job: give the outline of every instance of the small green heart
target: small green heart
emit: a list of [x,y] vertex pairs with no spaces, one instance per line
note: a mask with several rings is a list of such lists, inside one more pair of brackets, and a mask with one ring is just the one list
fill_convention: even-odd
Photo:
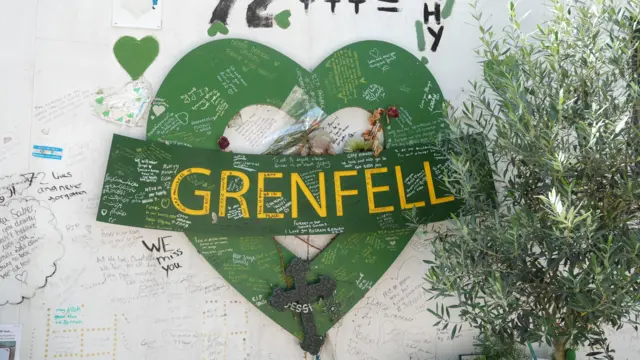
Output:
[[123,36],[115,44],[113,50],[117,60],[134,81],[139,79],[153,62],[158,55],[159,51],[159,45],[157,40],[151,36],[147,36],[139,40],[129,36]]
[[138,87],[136,88],[135,88],[132,90],[136,93],[139,93],[140,92],[140,88]]
[[110,111],[105,111],[101,114],[106,117],[110,115]]
[[291,15],[291,14],[290,10],[284,10],[276,15],[275,15],[274,19],[279,27],[283,29],[287,29],[291,24],[289,19]]
[[211,38],[219,33],[225,35],[227,35],[229,32],[228,28],[225,25],[225,24],[219,21],[215,21],[209,28],[207,33]]
[[132,117],[133,119],[134,115],[133,113],[129,113],[128,112],[127,117],[131,119]]
[[117,120],[120,122],[123,122],[123,117],[119,117]]
[[96,98],[95,102],[98,104],[101,104],[99,105],[103,104],[104,100],[104,97],[100,96],[101,97]]

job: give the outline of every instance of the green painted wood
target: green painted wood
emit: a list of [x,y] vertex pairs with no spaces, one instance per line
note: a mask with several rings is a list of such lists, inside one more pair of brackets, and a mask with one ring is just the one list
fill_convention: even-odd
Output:
[[[317,281],[318,275],[327,275],[337,280],[337,289],[333,301],[327,302],[323,301],[312,305],[319,335],[324,334],[358,302],[387,270],[407,244],[413,235],[413,228],[372,233],[344,234],[338,235],[312,262],[308,279],[309,283]],[[276,286],[284,288],[292,283],[285,282],[283,264],[288,264],[295,256],[285,248],[280,245],[271,237],[230,237],[210,236],[187,233],[188,237],[195,247],[216,270],[222,276],[241,294],[267,316],[298,338],[302,340],[302,328],[300,324],[300,316],[294,316],[294,312],[279,312],[268,305],[267,300]]]
[[[441,179],[447,167],[447,142],[442,141],[385,150],[376,159],[371,152],[309,157],[257,155],[245,155],[168,145],[114,135],[97,220],[110,223],[147,228],[232,235],[286,234],[284,235],[350,233],[407,228],[411,222],[406,217],[412,215],[414,223],[424,224],[448,219],[459,210],[461,203],[448,193]],[[321,216],[300,188],[307,188],[320,207],[325,203],[326,216]],[[226,188],[227,194],[242,193],[240,198],[222,197]],[[320,194],[322,176],[325,184],[324,202]],[[294,192],[292,186],[295,173],[300,180]],[[336,180],[339,174],[348,175]],[[260,190],[260,176],[264,186]],[[371,182],[367,187],[367,176]],[[280,178],[267,178],[276,175]]]
[[216,142],[233,116],[247,106],[258,104],[271,105],[280,108],[295,86],[301,87],[328,115],[345,107],[359,107],[368,110],[396,105],[402,115],[388,126],[384,121],[386,148],[418,143],[436,138],[446,127],[441,115],[443,96],[434,77],[421,61],[405,50],[395,45],[380,41],[365,41],[351,44],[333,53],[318,65],[311,73],[286,56],[271,48],[251,41],[234,39],[221,39],[204,44],[185,55],[169,72],[158,91],[154,106],[161,107],[162,112],[152,112],[148,120],[147,139],[208,149],[217,149]]
[[[275,50],[260,44],[244,40],[224,39],[204,44],[189,53],[174,66],[159,89],[147,127],[147,139],[194,148],[186,160],[211,164],[207,158],[222,159],[226,154],[200,153],[195,148],[217,150],[217,141],[233,116],[246,106],[265,103],[279,108],[295,86],[300,87],[328,114],[345,107],[357,106],[368,110],[395,105],[400,109],[401,117],[385,127],[386,148],[400,147],[436,139],[445,127],[440,111],[443,98],[437,82],[422,62],[400,47],[380,41],[366,41],[349,45],[329,56],[311,72]],[[319,334],[324,334],[365,295],[391,265],[410,240],[414,229],[384,230],[373,232],[363,222],[357,233],[341,233],[314,259],[308,279],[312,283],[320,274],[335,278],[338,284],[334,301],[312,305]],[[199,232],[187,231],[186,235],[206,260],[237,290],[260,310],[292,334],[302,339],[302,330],[298,315],[274,311],[266,302],[273,288],[289,286],[284,277],[284,270],[294,255],[274,241],[273,236],[283,234],[284,227],[276,227],[257,236],[225,235],[217,231]],[[159,144],[145,144],[141,147],[112,149],[108,171],[112,175],[139,178],[140,170],[131,171],[130,161],[135,158],[161,162],[171,159],[164,153],[169,149]],[[99,217],[107,221],[115,215],[118,222],[129,216],[141,221],[139,209],[130,210],[125,217],[118,214],[123,208],[104,208],[101,203]],[[187,192],[199,189],[215,191],[215,179],[190,178],[182,184]],[[122,183],[115,180],[105,183],[104,190],[120,196],[136,199],[124,178]],[[157,198],[146,204],[156,209],[168,209],[172,207],[169,194],[158,188],[144,193],[158,192]],[[161,189],[177,170],[171,167],[158,174]],[[155,228],[169,228],[172,220],[158,216]],[[195,207],[198,199],[185,200]],[[309,206],[300,215],[308,216]],[[103,204],[112,199],[102,197]]]

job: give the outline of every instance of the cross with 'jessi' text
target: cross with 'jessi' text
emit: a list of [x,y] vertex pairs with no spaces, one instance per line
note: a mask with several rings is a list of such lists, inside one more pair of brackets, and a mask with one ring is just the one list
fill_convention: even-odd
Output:
[[336,281],[324,276],[320,276],[320,280],[317,284],[308,285],[306,281],[307,273],[309,269],[309,262],[299,258],[295,258],[286,269],[286,275],[293,278],[294,282],[294,288],[286,291],[280,288],[276,288],[269,300],[270,305],[279,311],[283,311],[288,307],[295,303],[303,305],[306,311],[299,311],[301,316],[304,335],[304,339],[300,347],[305,351],[313,355],[317,355],[324,341],[323,337],[317,335],[311,303],[321,297],[326,300],[332,297],[336,289]]

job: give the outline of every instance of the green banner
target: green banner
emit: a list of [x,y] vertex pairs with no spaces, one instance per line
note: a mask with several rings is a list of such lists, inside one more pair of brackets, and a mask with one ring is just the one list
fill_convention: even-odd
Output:
[[98,216],[99,221],[130,226],[188,232],[245,235],[276,234],[324,234],[401,229],[416,223],[430,223],[446,219],[459,210],[461,203],[448,193],[441,179],[447,168],[447,141],[384,150],[378,158],[368,152],[311,157],[247,155],[184,147],[114,135],[102,193]]

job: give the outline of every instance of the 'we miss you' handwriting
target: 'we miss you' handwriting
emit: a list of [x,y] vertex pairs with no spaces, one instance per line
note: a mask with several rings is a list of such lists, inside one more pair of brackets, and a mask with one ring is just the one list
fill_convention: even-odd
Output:
[[149,244],[143,240],[142,243],[145,248],[154,255],[157,262],[166,273],[167,277],[169,276],[169,272],[176,270],[182,267],[180,263],[175,259],[183,255],[183,251],[179,248],[175,249],[171,249],[167,239],[171,238],[171,236],[157,237],[157,242]]

